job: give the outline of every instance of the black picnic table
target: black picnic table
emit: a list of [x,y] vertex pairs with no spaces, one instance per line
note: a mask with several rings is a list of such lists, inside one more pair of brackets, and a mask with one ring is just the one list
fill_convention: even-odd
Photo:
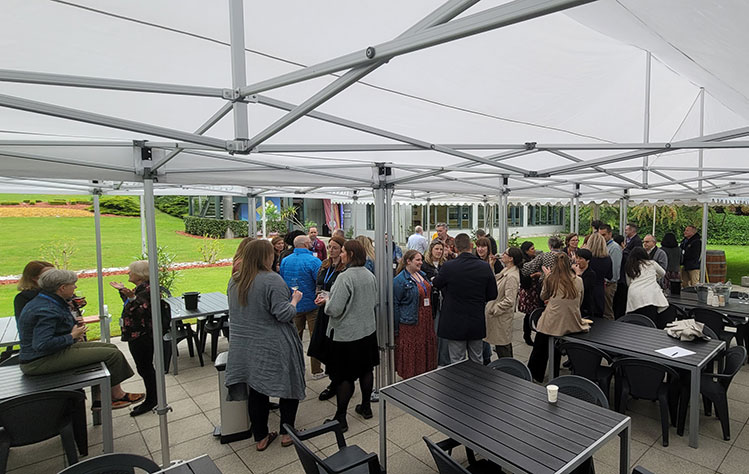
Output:
[[571,472],[611,439],[620,436],[620,473],[628,473],[630,453],[630,418],[608,409],[560,393],[556,404],[549,404],[545,387],[469,361],[462,361],[380,389],[380,460],[385,468],[387,462],[386,439],[386,404],[393,403],[404,411],[477,452],[486,458],[513,472],[524,472],[538,474]]
[[0,348],[7,347],[7,348],[0,356],[0,360],[3,360],[11,355],[12,355],[14,346],[19,344],[20,342],[16,324],[15,316],[9,316],[7,317],[0,318]]
[[678,295],[671,295],[667,296],[668,302],[687,310],[693,308],[699,308],[715,310],[723,314],[736,326],[743,325],[749,323],[749,304],[743,304],[739,303],[737,298],[730,298],[726,301],[726,305],[721,307],[715,307],[699,301],[696,293],[682,292]]
[[[690,372],[689,445],[694,448],[698,447],[699,418],[700,374],[709,362],[725,348],[725,342],[718,340],[705,341],[701,339],[693,341],[681,341],[668,335],[664,330],[600,318],[595,318],[589,332],[570,334],[561,339],[590,344],[608,353],[625,355],[660,363],[667,366],[683,369]],[[671,347],[678,347],[694,352],[694,354],[676,358],[655,351]],[[549,368],[552,367],[554,337],[549,337],[550,357]]]

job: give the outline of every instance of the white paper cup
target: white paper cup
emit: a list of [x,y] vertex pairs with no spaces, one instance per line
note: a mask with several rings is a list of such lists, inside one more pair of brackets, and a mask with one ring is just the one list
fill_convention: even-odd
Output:
[[547,392],[548,402],[551,403],[555,403],[557,402],[557,398],[559,387],[555,385],[547,385],[546,388],[547,388]]

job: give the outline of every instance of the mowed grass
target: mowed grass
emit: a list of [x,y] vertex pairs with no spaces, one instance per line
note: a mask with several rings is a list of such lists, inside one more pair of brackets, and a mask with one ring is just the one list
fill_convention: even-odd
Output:
[[[0,217],[0,275],[19,275],[28,261],[45,258],[41,250],[43,245],[66,242],[72,242],[76,250],[71,259],[70,270],[96,269],[96,250],[94,218],[90,217]],[[126,267],[141,254],[141,227],[139,217],[101,217],[103,267]],[[202,256],[198,249],[203,240],[199,238],[184,236],[175,232],[185,230],[182,219],[156,211],[157,245],[166,247],[169,252],[175,254],[177,262],[202,261]],[[222,249],[218,258],[229,258],[233,256],[240,239],[221,240]]]
[[[745,276],[749,275],[749,246],[733,245],[708,245],[707,250],[722,250],[726,253],[727,269],[727,277],[735,285],[740,285],[741,281],[741,276]],[[541,236],[539,237],[519,238],[520,243],[526,240],[532,241],[538,250],[548,251],[548,236]]]
[[[215,292],[225,292],[230,277],[231,267],[217,267],[183,270],[179,272],[179,277],[172,292],[176,297],[187,291],[198,291],[202,293]],[[104,276],[104,300],[112,317],[110,332],[114,337],[120,335],[119,319],[122,309],[122,303],[117,291],[109,286],[109,281],[118,281],[127,284],[127,275]],[[84,278],[78,280],[76,294],[87,297],[87,303],[83,316],[98,315],[98,291],[96,278]],[[0,285],[0,317],[13,315],[13,299],[18,292],[15,285]],[[89,340],[98,339],[100,335],[99,324],[94,324],[89,327],[88,336]]]

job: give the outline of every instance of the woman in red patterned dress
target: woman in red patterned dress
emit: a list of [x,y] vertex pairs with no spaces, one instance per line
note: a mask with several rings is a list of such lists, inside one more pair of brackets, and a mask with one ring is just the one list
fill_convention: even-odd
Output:
[[401,378],[406,379],[437,368],[437,345],[431,301],[431,285],[421,270],[423,259],[421,253],[415,250],[408,250],[404,256],[397,271],[397,275],[394,280],[394,319],[397,334],[396,339],[395,363],[397,371]]

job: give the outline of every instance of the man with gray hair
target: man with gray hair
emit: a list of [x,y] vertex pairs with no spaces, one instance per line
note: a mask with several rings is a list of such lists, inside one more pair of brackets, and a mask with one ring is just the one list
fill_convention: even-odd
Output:
[[438,240],[442,242],[444,246],[444,254],[446,259],[450,259],[455,258],[457,254],[455,246],[455,239],[448,235],[448,225],[443,222],[436,224],[436,234],[432,241]]
[[429,245],[427,239],[423,235],[423,228],[420,226],[416,226],[414,229],[414,233],[408,238],[407,243],[407,250],[415,250],[419,251],[422,255],[426,253]]
[[[311,250],[312,240],[306,235],[299,235],[293,240],[294,249],[293,253],[282,260],[280,266],[280,275],[292,291],[298,290],[303,294],[302,298],[296,305],[296,314],[294,321],[300,340],[303,339],[304,329],[306,323],[311,337],[314,331],[318,307],[314,302],[316,297],[316,281],[318,272],[321,266],[321,260],[314,256]],[[325,376],[320,361],[311,356],[310,361],[313,379],[318,379]]]

